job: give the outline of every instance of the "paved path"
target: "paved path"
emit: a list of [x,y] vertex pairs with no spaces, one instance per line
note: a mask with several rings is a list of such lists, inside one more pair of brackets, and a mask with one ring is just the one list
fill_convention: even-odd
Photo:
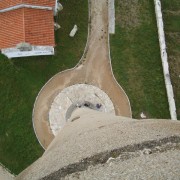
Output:
[[4,168],[0,163],[0,180],[13,180],[14,179],[14,175],[12,175],[6,168],[5,170],[5,166]]
[[80,63],[73,69],[59,73],[52,78],[42,89],[37,98],[35,103],[33,116],[33,120],[35,131],[41,145],[45,148],[50,144],[54,137],[51,130],[49,125],[48,118],[49,109],[51,105],[53,100],[57,95],[60,91],[69,86],[80,83],[89,84],[96,86],[103,90],[110,98],[114,105],[116,115],[119,115],[128,117],[132,117],[130,104],[128,98],[121,87],[117,83],[112,73],[111,68],[111,64],[109,56],[108,33],[108,5],[107,0],[90,0],[90,15],[91,19],[88,42],[86,52],[82,59],[81,63]]

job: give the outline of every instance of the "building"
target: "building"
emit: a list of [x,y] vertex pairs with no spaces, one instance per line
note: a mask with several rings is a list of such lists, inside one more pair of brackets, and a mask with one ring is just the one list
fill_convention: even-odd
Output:
[[55,40],[54,35],[54,16],[57,15],[58,10],[62,8],[61,4],[56,0],[1,0],[0,3],[0,48],[1,52],[9,58],[29,56],[48,55],[53,55],[54,53]]
[[180,158],[179,154],[180,150],[180,122],[167,120],[137,120],[125,117],[120,117],[110,114],[93,110],[86,107],[77,109],[73,112],[69,122],[58,134],[47,148],[42,157],[40,158],[16,177],[17,180],[37,180],[41,179],[46,180],[73,179],[90,179],[104,180],[115,179],[178,179],[180,175],[179,167],[180,169]]

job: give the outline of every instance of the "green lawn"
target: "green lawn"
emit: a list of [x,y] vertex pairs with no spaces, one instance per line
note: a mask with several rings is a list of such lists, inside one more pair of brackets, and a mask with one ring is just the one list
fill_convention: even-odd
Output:
[[[36,138],[33,130],[32,121],[32,112],[35,99],[42,86],[54,75],[59,72],[68,68],[75,66],[81,57],[86,43],[87,36],[88,14],[88,1],[82,0],[75,1],[73,0],[61,1],[64,8],[59,14],[58,21],[61,27],[56,33],[56,56],[32,57],[9,60],[0,54],[0,101],[1,99],[0,108],[0,162],[10,169],[16,175],[42,155],[43,151]],[[71,38],[68,36],[75,23],[77,24],[79,29],[75,38]]]
[[162,0],[162,5],[164,21],[165,33],[167,45],[167,49],[168,57],[170,68],[170,73],[173,87],[175,98],[177,110],[177,115],[179,120],[180,118],[180,1],[178,0]]
[[132,107],[133,117],[136,118],[140,118],[140,113],[143,112],[147,115],[148,118],[170,118],[168,104],[163,75],[160,53],[157,29],[154,6],[154,1],[150,0],[141,0],[137,1],[129,0],[122,0],[120,1],[116,1],[116,31],[115,35],[110,36],[112,63],[115,76],[120,84],[124,89],[128,96]]

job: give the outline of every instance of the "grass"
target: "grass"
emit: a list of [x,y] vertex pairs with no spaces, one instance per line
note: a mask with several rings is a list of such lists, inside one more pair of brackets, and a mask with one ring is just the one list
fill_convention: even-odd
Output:
[[172,1],[166,0],[162,0],[162,6],[164,22],[165,33],[167,45],[168,61],[169,61],[170,73],[173,87],[176,105],[178,119],[180,119],[180,1],[178,0],[170,0]]
[[[73,0],[61,1],[64,8],[59,14],[58,21],[61,27],[56,33],[56,56],[29,57],[25,58],[20,58],[9,60],[1,54],[0,57],[0,97],[1,101],[0,106],[0,162],[10,169],[13,173],[17,174],[20,172],[42,155],[43,151],[36,138],[34,132],[32,125],[32,112],[35,99],[42,86],[54,75],[58,72],[75,66],[81,57],[85,46],[87,35],[88,13],[88,1],[80,0],[76,1]],[[75,37],[71,38],[68,36],[75,23],[79,29]]]
[[157,29],[154,6],[154,2],[151,0],[143,0],[135,1],[131,0],[127,1],[123,0],[121,1],[116,1],[116,34],[110,37],[111,48],[112,64],[115,75],[116,78],[127,94],[130,100],[134,119],[135,118],[140,118],[140,113],[144,112],[148,118],[170,118],[167,97],[166,93],[162,67],[160,53]]

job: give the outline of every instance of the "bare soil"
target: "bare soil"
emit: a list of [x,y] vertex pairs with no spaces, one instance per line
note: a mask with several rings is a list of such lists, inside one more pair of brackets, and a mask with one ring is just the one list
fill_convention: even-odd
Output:
[[117,11],[121,13],[117,13],[116,20],[117,23],[121,25],[121,27],[132,28],[136,27],[140,25],[140,17],[139,19],[140,13],[140,6],[138,2],[138,0],[122,0],[117,2]]

